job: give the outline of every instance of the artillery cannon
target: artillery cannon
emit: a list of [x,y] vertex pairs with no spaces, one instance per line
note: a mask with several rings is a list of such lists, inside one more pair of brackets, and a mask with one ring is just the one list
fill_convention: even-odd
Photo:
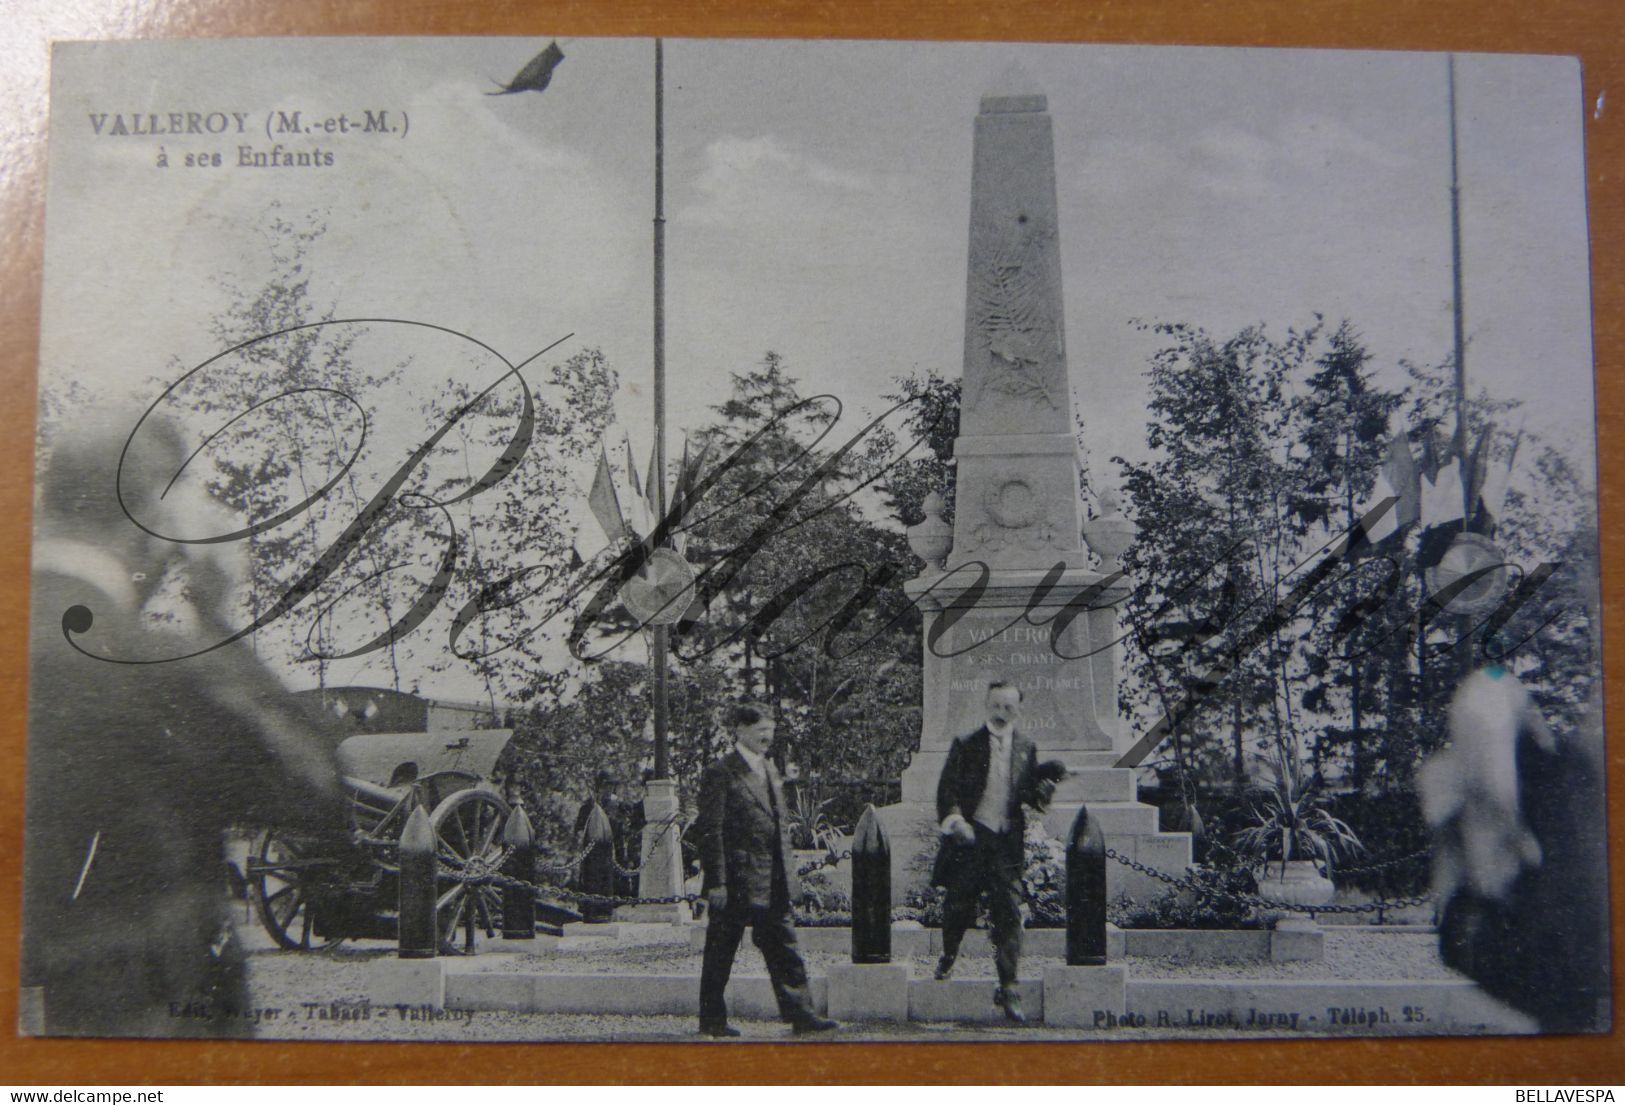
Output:
[[[344,739],[337,749],[349,805],[351,848],[346,849],[271,827],[251,842],[246,872],[251,900],[262,925],[281,948],[318,951],[348,938],[395,939],[398,925],[399,838],[409,816],[418,804],[428,809],[440,868],[437,906],[439,939],[444,950],[461,930],[465,953],[472,954],[478,934],[493,939],[501,929],[502,890],[490,882],[468,882],[470,877],[497,871],[504,859],[503,829],[511,808],[486,782],[513,730],[487,729],[397,733],[361,733]],[[553,922],[580,918],[573,912],[547,903],[543,916]]]

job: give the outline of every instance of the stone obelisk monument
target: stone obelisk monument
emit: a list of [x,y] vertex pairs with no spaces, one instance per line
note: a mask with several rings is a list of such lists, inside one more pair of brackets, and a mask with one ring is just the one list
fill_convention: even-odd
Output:
[[[1107,571],[1096,570],[1082,540],[1084,527],[1064,324],[1052,126],[1045,95],[1027,94],[985,96],[975,119],[960,434],[955,445],[956,485],[951,547],[940,515],[909,531],[911,543],[928,562],[924,573],[905,586],[924,614],[924,702],[920,747],[902,777],[902,802],[885,810],[899,895],[925,875],[907,870],[911,859],[932,844],[935,788],[952,739],[983,723],[986,687],[996,679],[1014,683],[1024,693],[1020,727],[1038,746],[1040,760],[1059,759],[1070,771],[1044,824],[1053,837],[1064,838],[1080,803],[1087,802],[1116,851],[1177,873],[1190,861],[1189,835],[1159,833],[1155,808],[1137,803],[1132,769],[1111,767],[1129,741],[1117,715],[1116,606],[1127,594],[1127,583],[1111,579],[1121,547],[1104,532],[1097,542]],[[1140,889],[1136,874],[1116,863],[1108,869],[1111,893]]]

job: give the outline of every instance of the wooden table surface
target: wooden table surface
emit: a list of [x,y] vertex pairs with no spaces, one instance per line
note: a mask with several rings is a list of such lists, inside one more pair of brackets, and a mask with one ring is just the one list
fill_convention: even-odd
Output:
[[[682,1045],[397,1045],[25,1040],[15,1038],[26,673],[25,651],[33,428],[43,222],[42,195],[48,44],[51,39],[281,35],[580,35],[864,38],[1244,45],[1577,54],[1583,62],[1588,197],[1591,232],[1609,713],[1621,716],[1625,526],[1620,525],[1625,418],[1625,249],[1625,156],[1625,9],[1615,0],[1427,0],[1166,0],[1130,4],[1124,0],[877,0],[845,6],[832,0],[713,0],[692,5],[633,0],[461,3],[450,0],[10,0],[0,6],[0,281],[0,386],[13,399],[0,407],[0,772],[0,1081],[55,1087],[110,1083],[279,1082],[958,1082],[1488,1082],[1566,1086],[1625,1081],[1625,1049],[1615,1035],[1584,1038],[1046,1044],[848,1044],[697,1047]],[[1611,745],[1613,892],[1616,943],[1625,909],[1625,747]],[[1616,970],[1616,1024],[1625,970]]]

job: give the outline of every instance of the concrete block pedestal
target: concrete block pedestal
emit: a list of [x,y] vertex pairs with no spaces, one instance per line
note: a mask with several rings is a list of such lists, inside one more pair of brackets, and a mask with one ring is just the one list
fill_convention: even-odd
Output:
[[910,978],[907,966],[892,964],[847,964],[830,967],[828,974],[828,1015],[839,1021],[908,1021],[910,1014]]
[[[909,1018],[914,1021],[943,1022],[957,1021],[993,1025],[1007,1024],[1003,1010],[992,1002],[997,983],[991,979],[951,980],[915,979],[909,983]],[[1036,1023],[1043,1018],[1045,996],[1042,984],[1031,980],[1016,983],[1026,1017]]]
[[375,960],[369,967],[367,977],[367,997],[374,1005],[395,1005],[426,1006],[438,1011],[445,1009],[446,977],[446,960],[440,958],[428,959],[404,959],[389,957]]
[[1270,938],[1270,959],[1274,962],[1319,961],[1324,958],[1324,932],[1316,922],[1307,918],[1286,917],[1277,922]]
[[1114,1027],[1126,1011],[1126,971],[1123,967],[1103,966],[1058,966],[1047,968],[1043,975],[1044,1023],[1051,1026],[1097,1028]]

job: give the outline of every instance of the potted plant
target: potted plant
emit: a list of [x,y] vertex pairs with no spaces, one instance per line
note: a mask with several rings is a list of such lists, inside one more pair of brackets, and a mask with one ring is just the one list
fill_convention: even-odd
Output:
[[1246,814],[1251,823],[1234,837],[1237,850],[1263,869],[1259,876],[1260,896],[1303,905],[1325,904],[1333,896],[1334,886],[1318,867],[1322,865],[1329,871],[1331,864],[1344,855],[1364,851],[1353,829],[1325,809],[1325,799],[1316,793],[1311,777],[1298,757],[1280,749],[1266,763],[1269,781],[1250,786],[1246,792]]
[[820,800],[814,792],[815,782],[806,782],[796,786],[787,792],[786,822],[798,865],[803,865],[832,858],[840,853],[845,837],[841,831],[830,819],[826,811],[834,799]]

